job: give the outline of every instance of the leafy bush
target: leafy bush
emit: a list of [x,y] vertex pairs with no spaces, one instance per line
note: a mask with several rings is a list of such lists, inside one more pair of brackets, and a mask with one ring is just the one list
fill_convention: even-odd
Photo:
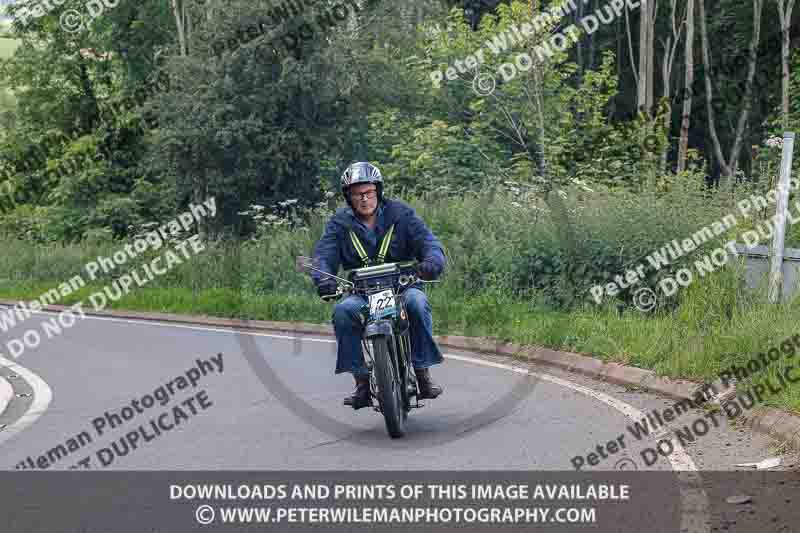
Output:
[[[655,289],[659,280],[685,266],[692,266],[697,257],[710,252],[727,237],[723,234],[657,272],[645,258],[674,239],[681,241],[730,212],[731,199],[721,194],[710,193],[692,179],[673,183],[667,191],[634,193],[625,189],[596,187],[591,193],[576,186],[546,200],[533,191],[511,181],[494,191],[466,193],[457,198],[440,191],[405,199],[437,235],[446,248],[448,267],[442,285],[436,289],[477,299],[488,290],[505,297],[568,309],[592,302],[590,290],[595,284],[605,284],[643,262],[647,280],[620,294],[622,301],[629,301],[633,290],[645,285]],[[240,214],[256,227],[253,237],[243,242],[227,240],[210,242],[208,251],[156,281],[159,287],[235,288],[246,294],[297,294],[313,290],[309,278],[295,272],[295,256],[309,254],[336,206],[332,199],[307,208],[287,200],[268,208],[255,205]],[[124,241],[108,242],[93,234],[93,240],[112,252]],[[69,250],[87,249],[87,261],[101,252],[96,246],[86,244]],[[36,266],[26,264],[23,276],[42,280]],[[719,303],[727,309],[736,302]]]

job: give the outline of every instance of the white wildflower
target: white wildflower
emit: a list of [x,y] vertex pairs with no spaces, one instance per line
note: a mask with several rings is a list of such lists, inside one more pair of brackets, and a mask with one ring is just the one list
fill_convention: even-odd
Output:
[[767,147],[776,148],[782,147],[783,138],[777,136],[773,136],[766,140],[765,144]]

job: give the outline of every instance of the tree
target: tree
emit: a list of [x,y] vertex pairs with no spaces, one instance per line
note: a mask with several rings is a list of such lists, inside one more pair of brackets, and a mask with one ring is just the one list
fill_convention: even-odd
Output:
[[754,76],[756,70],[757,56],[756,49],[759,41],[763,0],[753,0],[753,32],[749,47],[749,57],[745,93],[743,98],[742,107],[736,128],[734,141],[730,151],[728,159],[724,157],[716,129],[714,113],[712,103],[713,95],[708,36],[706,25],[704,0],[698,0],[699,13],[702,43],[702,51],[705,74],[706,104],[709,132],[713,145],[714,154],[724,176],[730,183],[737,167],[743,140],[745,126],[749,117]]
[[782,51],[781,55],[782,75],[782,126],[785,132],[788,128],[788,118],[790,113],[789,102],[790,73],[789,70],[790,58],[789,54],[790,50],[790,22],[795,0],[788,0],[788,4],[784,5],[786,0],[776,0],[777,4],[782,37]]
[[654,41],[656,10],[656,0],[642,0],[640,10],[639,56],[637,98],[637,111],[646,113],[649,117],[653,106],[654,82]]
[[[671,6],[671,31],[672,35],[668,36],[664,45],[664,57],[662,66],[663,84],[663,96],[665,100],[667,108],[665,115],[666,128],[668,131],[670,126],[671,110],[670,102],[671,94],[671,75],[677,49],[682,31],[691,6],[691,0],[687,6],[687,11],[685,16],[681,18],[681,22],[678,24],[676,19],[677,11],[677,0],[670,0]],[[662,172],[666,167],[668,146],[666,146],[662,154]]]
[[692,104],[692,94],[691,90],[694,80],[694,66],[693,62],[694,52],[694,0],[687,0],[686,16],[685,20],[686,28],[686,36],[684,57],[685,73],[684,84],[682,94],[682,101],[683,103],[681,117],[677,170],[680,174],[685,168],[686,161],[688,150],[688,142]]

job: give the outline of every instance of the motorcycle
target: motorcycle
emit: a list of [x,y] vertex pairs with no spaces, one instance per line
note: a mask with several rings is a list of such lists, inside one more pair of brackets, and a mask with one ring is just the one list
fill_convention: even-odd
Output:
[[387,431],[392,438],[405,436],[408,413],[411,409],[425,406],[418,401],[419,389],[411,358],[410,324],[404,303],[403,292],[408,288],[418,283],[437,283],[438,279],[430,282],[416,276],[416,262],[388,263],[351,270],[347,280],[314,268],[311,258],[300,256],[297,260],[297,270],[305,272],[315,271],[339,281],[336,293],[322,298],[326,302],[338,301],[342,296],[357,295],[366,302],[361,309],[362,322],[364,326],[362,340],[365,365],[369,371],[370,391],[373,409],[383,414]]

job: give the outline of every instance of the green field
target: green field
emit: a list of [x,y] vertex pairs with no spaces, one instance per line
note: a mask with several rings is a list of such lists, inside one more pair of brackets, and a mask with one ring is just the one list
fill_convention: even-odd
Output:
[[6,38],[0,38],[0,59],[4,59],[10,57],[13,53],[16,48],[19,44],[18,40]]

